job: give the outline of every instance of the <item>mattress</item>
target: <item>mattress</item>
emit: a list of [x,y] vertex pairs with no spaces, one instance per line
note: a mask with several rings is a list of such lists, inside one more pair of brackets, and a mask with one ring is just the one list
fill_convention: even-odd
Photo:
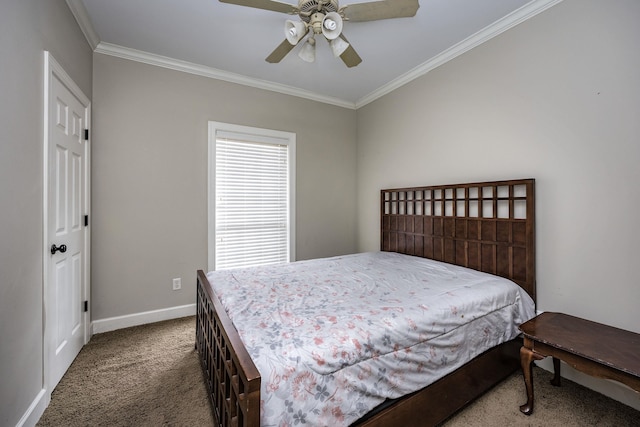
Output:
[[261,375],[261,426],[316,425],[350,425],[387,399],[394,399],[421,389],[454,370],[488,349],[517,337],[518,325],[535,316],[534,302],[524,290],[507,279],[454,265],[391,252],[372,252],[267,266],[210,272],[207,276],[239,334]]

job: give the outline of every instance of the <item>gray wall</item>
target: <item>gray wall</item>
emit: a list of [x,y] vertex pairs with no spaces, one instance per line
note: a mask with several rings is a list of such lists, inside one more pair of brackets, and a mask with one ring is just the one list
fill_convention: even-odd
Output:
[[[297,135],[296,248],[297,260],[354,252],[356,247],[356,112],[351,110],[99,54],[94,54],[93,161],[92,319],[97,320],[194,303],[196,269],[207,269],[207,128],[209,120],[293,132]],[[171,286],[173,277],[182,277],[182,291],[172,291]]]
[[43,347],[42,342],[43,320],[42,306],[43,176],[43,108],[44,50],[48,50],[80,87],[87,96],[92,97],[92,52],[64,0],[0,0],[0,200],[2,212],[0,220],[0,426],[15,425],[35,401],[43,386]]
[[538,310],[561,311],[630,330],[640,332],[640,289],[637,278],[637,249],[640,236],[638,217],[640,210],[640,166],[640,71],[640,3],[636,0],[567,0],[378,100],[358,110],[358,250],[376,250],[379,246],[379,189],[425,184],[446,184],[514,178],[536,178]]

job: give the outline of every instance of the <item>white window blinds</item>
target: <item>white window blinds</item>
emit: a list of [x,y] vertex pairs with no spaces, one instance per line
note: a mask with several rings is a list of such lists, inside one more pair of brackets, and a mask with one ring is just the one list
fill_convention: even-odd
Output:
[[230,132],[216,131],[215,141],[215,269],[219,270],[232,268],[270,264],[290,261],[290,206],[289,145],[276,138]]

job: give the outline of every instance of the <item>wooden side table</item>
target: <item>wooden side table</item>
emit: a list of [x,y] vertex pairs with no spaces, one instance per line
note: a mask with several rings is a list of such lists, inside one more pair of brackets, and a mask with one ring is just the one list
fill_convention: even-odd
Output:
[[533,411],[533,399],[532,362],[538,360],[548,356],[553,356],[554,377],[551,381],[552,385],[560,386],[560,359],[574,368],[592,376],[616,380],[640,392],[640,334],[620,329],[561,313],[545,312],[523,324],[519,327],[524,335],[524,344],[520,351],[521,363],[527,394],[527,403],[520,406],[520,411],[529,416]]

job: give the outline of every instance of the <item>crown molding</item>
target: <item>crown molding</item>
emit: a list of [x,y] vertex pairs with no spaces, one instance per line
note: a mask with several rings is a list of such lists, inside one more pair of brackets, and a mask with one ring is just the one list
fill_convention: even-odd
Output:
[[95,50],[100,42],[100,38],[94,28],[85,6],[82,0],[66,0],[66,2],[77,22],[92,50]]
[[402,86],[472,49],[484,43],[494,37],[525,21],[559,3],[564,0],[534,0],[502,18],[422,64],[379,88],[362,98],[355,103],[357,109],[368,104]]
[[502,18],[471,36],[397,78],[382,86],[355,102],[328,96],[290,86],[258,79],[205,66],[108,43],[102,42],[94,29],[82,0],[65,0],[94,52],[206,77],[307,99],[319,102],[355,110],[368,104],[476,47],[557,4],[563,0],[533,0],[510,14]]
[[104,42],[100,42],[94,52],[108,55],[156,66],[238,84],[294,96],[350,109],[355,109],[355,103],[341,99],[327,96],[286,85],[275,83],[217,69],[205,66],[133,49],[128,48]]

